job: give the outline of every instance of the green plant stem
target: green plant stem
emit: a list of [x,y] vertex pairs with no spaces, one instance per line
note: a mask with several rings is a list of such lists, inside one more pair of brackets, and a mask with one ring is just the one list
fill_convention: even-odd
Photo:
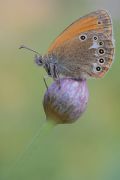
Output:
[[39,148],[36,145],[38,141],[41,142],[42,142],[43,139],[44,141],[44,137],[46,137],[52,130],[55,126],[55,125],[56,124],[51,121],[47,121],[43,126],[39,128],[39,129],[31,140],[30,143],[28,143],[23,152],[22,152],[11,166],[8,171],[5,178],[3,179],[6,180],[10,178],[10,176],[12,176],[19,166],[19,165],[23,164],[24,166],[24,161],[25,161],[27,156],[30,155],[30,157],[32,153],[30,152],[34,152],[36,148]]

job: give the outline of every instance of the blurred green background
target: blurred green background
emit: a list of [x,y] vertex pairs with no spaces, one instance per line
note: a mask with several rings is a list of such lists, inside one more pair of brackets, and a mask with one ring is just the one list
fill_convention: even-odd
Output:
[[[0,180],[6,179],[13,180],[69,180],[120,180],[120,65],[119,61],[120,51],[120,0],[82,0],[25,0],[5,0],[0,0]],[[43,54],[46,52],[50,44],[61,31],[72,22],[81,16],[100,8],[106,9],[110,11],[113,18],[115,41],[116,39],[116,50],[115,61],[110,71],[103,79],[97,80],[89,80],[88,83],[90,94],[89,102],[87,110],[80,120],[71,125],[60,125],[55,128],[45,137],[39,138],[31,152],[25,154],[24,161],[15,166],[9,174],[11,166],[22,151],[23,152],[26,146],[31,140],[34,135],[45,122],[45,116],[42,105],[42,101],[45,90],[45,86],[43,82],[43,76],[46,74],[42,68],[38,68],[33,62],[33,54],[23,50],[18,50],[18,47],[22,44],[28,45]],[[47,80],[49,84],[51,81]]]

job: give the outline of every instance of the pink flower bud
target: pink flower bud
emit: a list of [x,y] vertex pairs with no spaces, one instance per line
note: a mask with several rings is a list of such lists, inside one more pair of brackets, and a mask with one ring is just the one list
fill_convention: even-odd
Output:
[[79,81],[71,79],[66,78],[62,78],[61,80],[60,78],[60,88],[58,82],[53,82],[53,84],[49,87],[44,96],[43,105],[47,120],[52,120],[56,123],[61,124],[68,123],[72,123],[78,119],[86,109],[89,94],[86,82],[86,80],[81,80]]

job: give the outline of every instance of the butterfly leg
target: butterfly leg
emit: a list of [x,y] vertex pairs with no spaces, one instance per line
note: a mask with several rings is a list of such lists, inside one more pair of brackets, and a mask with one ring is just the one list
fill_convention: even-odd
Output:
[[59,87],[60,88],[61,88],[60,81],[59,72],[56,64],[54,64],[53,69],[53,78],[57,83]]
[[49,63],[45,63],[44,67],[48,75],[49,76],[45,76],[44,79],[43,78],[46,88],[48,89],[47,83],[46,83],[45,79],[49,77],[52,77],[54,81],[56,81],[60,89],[60,86],[61,88],[60,83],[59,72],[58,71],[57,64]]
[[43,79],[46,89],[48,90],[48,86],[46,80],[48,77],[49,76],[44,76]]

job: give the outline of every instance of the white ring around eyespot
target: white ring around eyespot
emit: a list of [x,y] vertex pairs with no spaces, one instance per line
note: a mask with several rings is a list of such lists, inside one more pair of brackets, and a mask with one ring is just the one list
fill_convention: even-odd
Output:
[[[93,41],[98,41],[98,39],[98,36],[94,36],[93,35]],[[97,38],[97,39],[94,39],[95,38]]]
[[[102,56],[105,54],[105,49],[101,47],[101,48],[98,49],[98,53],[101,57]],[[100,49],[104,50],[104,53],[101,54],[99,51]]]
[[[98,73],[102,71],[102,67],[98,64],[97,63],[93,63],[93,71],[94,73]],[[100,71],[95,70],[97,69],[95,68],[100,67]]]
[[[101,66],[102,65],[105,63],[105,59],[106,58],[102,57],[98,59],[98,62]],[[100,61],[100,59],[103,59],[104,61],[102,64]]]
[[[100,47],[103,47],[104,46],[104,42],[103,41],[99,41],[98,43]],[[102,42],[102,45],[99,44]]]
[[[87,39],[87,35],[86,34],[83,34],[79,35],[79,40],[81,41],[85,41]],[[85,36],[85,39],[83,40],[80,38],[83,36]]]

